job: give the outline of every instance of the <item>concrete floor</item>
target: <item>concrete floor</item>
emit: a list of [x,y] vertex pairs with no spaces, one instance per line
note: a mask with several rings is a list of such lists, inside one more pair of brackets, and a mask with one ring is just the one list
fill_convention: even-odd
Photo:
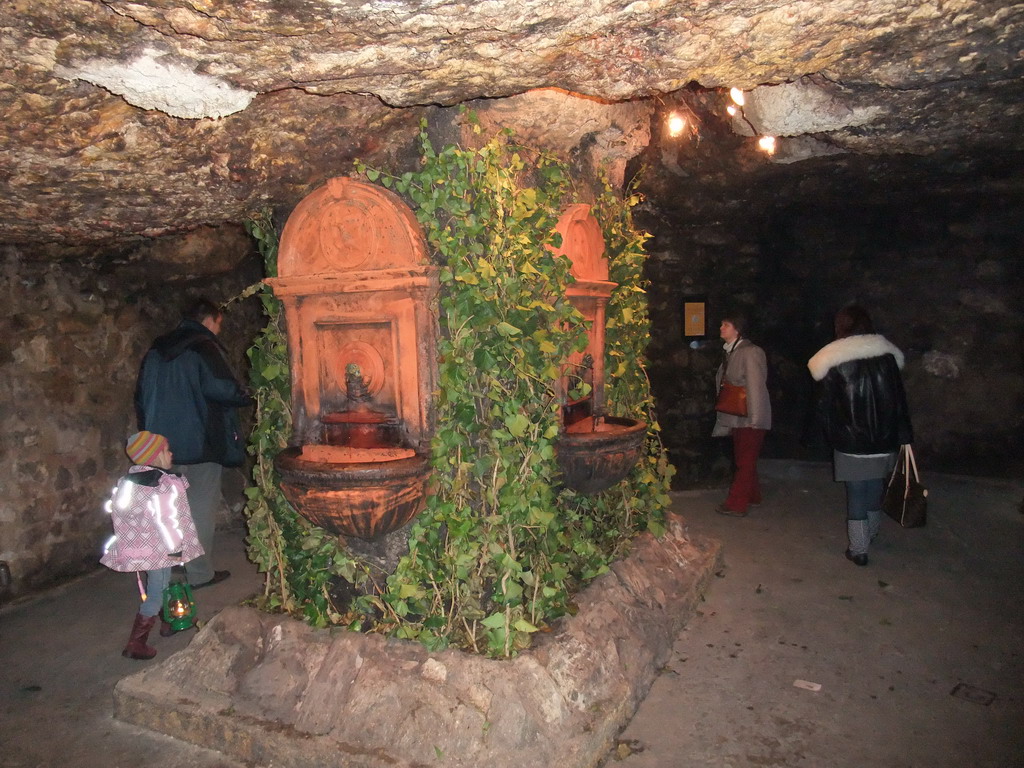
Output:
[[[688,519],[693,530],[723,541],[726,563],[701,609],[677,640],[673,656],[606,762],[606,768],[744,768],[748,767],[1011,768],[1024,765],[1024,521],[1020,511],[1024,484],[927,475],[931,519],[926,529],[903,531],[887,519],[866,569],[846,562],[842,488],[823,465],[764,462],[765,503],[743,520],[714,514],[721,490],[674,493],[675,509]],[[120,657],[135,607],[135,585],[129,576],[102,571],[27,601],[0,607],[0,768],[125,768],[145,765],[149,768],[242,768],[231,758],[112,720],[111,690],[118,679],[146,665]],[[197,593],[201,620],[259,590],[263,581],[244,557],[243,530],[219,532],[219,566],[232,569],[232,579]],[[152,640],[163,658],[188,643],[192,632]],[[799,680],[822,686],[817,692],[793,685]]]
[[[726,567],[711,588],[702,610],[678,637],[672,659],[625,731],[608,768],[743,767],[1008,768],[1024,766],[1024,521],[1020,511],[1024,485],[926,475],[930,520],[925,529],[903,530],[886,518],[867,567],[856,567],[842,556],[846,545],[843,485],[832,482],[829,466],[764,461],[765,503],[742,520],[714,514],[706,492],[676,494],[676,507],[688,517],[692,528],[723,541]],[[818,692],[799,687],[799,680],[822,686]]]

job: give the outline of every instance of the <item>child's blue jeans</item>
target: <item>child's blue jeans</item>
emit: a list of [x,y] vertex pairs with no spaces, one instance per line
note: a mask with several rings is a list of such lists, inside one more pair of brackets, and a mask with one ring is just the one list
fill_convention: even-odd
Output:
[[140,604],[139,613],[145,617],[155,616],[161,611],[164,591],[170,582],[172,569],[169,567],[147,571],[146,599]]

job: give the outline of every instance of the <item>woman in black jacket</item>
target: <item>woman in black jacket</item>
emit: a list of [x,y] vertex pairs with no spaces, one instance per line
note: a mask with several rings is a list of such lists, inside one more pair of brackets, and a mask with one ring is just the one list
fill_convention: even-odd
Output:
[[835,317],[835,340],[817,352],[807,364],[812,376],[820,385],[817,408],[818,419],[833,450],[835,479],[846,484],[849,545],[845,556],[860,567],[868,564],[868,545],[879,531],[884,480],[891,471],[899,448],[912,442],[913,434],[900,370],[905,362],[902,352],[882,336],[874,333],[869,315],[862,307],[851,305],[840,310]]

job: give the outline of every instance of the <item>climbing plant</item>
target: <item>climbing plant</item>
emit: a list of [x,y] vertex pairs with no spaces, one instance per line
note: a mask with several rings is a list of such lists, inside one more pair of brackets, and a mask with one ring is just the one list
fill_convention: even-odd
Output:
[[[643,456],[634,468],[628,481],[619,487],[622,497],[615,502],[626,533],[635,527],[634,519],[659,536],[663,531],[663,511],[670,505],[669,490],[675,469],[668,461],[660,436],[661,430],[644,360],[650,333],[647,293],[648,282],[642,274],[647,255],[644,244],[650,235],[634,226],[632,210],[642,200],[636,190],[637,179],[621,195],[604,177],[602,192],[591,208],[603,231],[609,265],[609,279],[616,284],[606,309],[606,400],[622,414],[644,418],[649,427]],[[604,505],[612,501],[606,494],[598,498],[597,503]]]
[[[341,622],[344,618],[332,601],[330,591],[332,579],[339,577],[357,585],[365,579],[365,570],[339,546],[336,538],[298,515],[281,492],[279,477],[272,461],[286,445],[291,429],[289,362],[281,306],[266,284],[261,283],[252,290],[258,294],[268,322],[247,352],[250,363],[250,385],[256,401],[254,427],[249,439],[248,450],[253,457],[253,485],[247,488],[248,553],[265,577],[264,592],[257,604],[262,608],[302,614],[313,624],[319,626]],[[269,211],[252,214],[245,226],[256,241],[268,277],[276,277],[278,237]]]
[[[494,656],[508,656],[529,645],[532,635],[572,609],[572,595],[622,553],[638,530],[660,530],[671,468],[663,457],[642,359],[647,330],[646,301],[640,280],[645,235],[634,230],[630,212],[637,196],[617,197],[608,185],[594,209],[607,237],[613,280],[620,283],[608,307],[608,401],[619,414],[643,418],[652,426],[646,455],[624,482],[593,498],[560,488],[555,452],[561,413],[557,385],[569,356],[587,345],[582,317],[564,297],[571,278],[569,261],[552,250],[559,245],[555,227],[564,203],[572,201],[572,183],[565,166],[553,156],[518,145],[505,133],[476,149],[433,146],[423,126],[420,136],[422,162],[418,170],[398,175],[357,163],[359,174],[404,196],[416,213],[439,271],[437,424],[432,441],[432,492],[409,532],[409,550],[384,585],[346,606],[333,605],[329,583],[340,577],[357,584],[366,580],[366,567],[334,545],[334,539],[297,516],[279,492],[271,459],[287,440],[288,372],[278,305],[268,291],[261,296],[270,321],[250,352],[260,409],[250,448],[257,460],[249,506],[250,550],[267,577],[263,606],[304,614],[316,624],[339,623],[417,640],[434,649],[452,645]],[[249,222],[272,275],[277,241],[265,215]]]

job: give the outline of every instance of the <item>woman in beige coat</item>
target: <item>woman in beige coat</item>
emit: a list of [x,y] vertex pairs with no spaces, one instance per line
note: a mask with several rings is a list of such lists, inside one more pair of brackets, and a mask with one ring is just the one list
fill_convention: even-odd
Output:
[[738,315],[730,315],[722,319],[720,331],[726,353],[726,360],[719,368],[716,378],[716,389],[720,389],[723,378],[731,384],[745,388],[747,397],[747,416],[739,416],[719,412],[712,436],[732,436],[736,469],[728,497],[718,508],[719,513],[739,517],[747,516],[749,505],[761,503],[761,495],[757,473],[757,463],[767,431],[771,429],[771,408],[767,387],[767,365],[764,351],[742,335],[746,329],[746,320]]

